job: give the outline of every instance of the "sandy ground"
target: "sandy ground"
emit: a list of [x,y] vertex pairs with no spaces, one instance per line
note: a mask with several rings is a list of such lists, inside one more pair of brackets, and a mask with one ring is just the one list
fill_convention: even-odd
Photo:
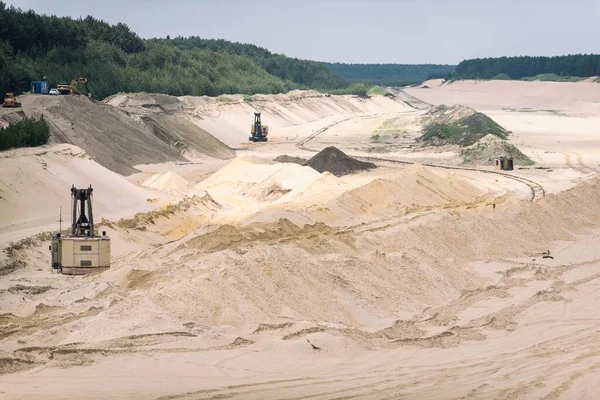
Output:
[[566,166],[586,173],[599,171],[600,165],[600,143],[597,139],[598,129],[600,125],[600,85],[593,82],[561,83],[549,82],[493,81],[457,81],[428,89],[418,88],[406,89],[406,92],[429,103],[450,105],[461,104],[473,107],[487,114],[507,129],[513,132],[510,141],[540,165],[558,168]]
[[[456,101],[486,112],[512,132],[511,141],[538,163],[503,176],[490,170],[463,170],[452,148],[435,152],[414,147],[423,110],[383,97],[365,99],[297,93],[254,98],[252,105],[235,95],[222,99],[119,95],[107,101],[135,120],[151,112],[189,121],[238,151],[234,161],[202,157],[132,166],[140,172],[124,177],[101,166],[74,145],[59,145],[1,153],[2,174],[0,227],[1,245],[51,229],[60,205],[68,209],[70,184],[94,184],[97,216],[106,218],[101,227],[113,240],[113,259],[110,271],[83,277],[67,277],[50,272],[46,237],[23,242],[0,260],[19,267],[0,278],[0,395],[13,399],[112,398],[166,399],[247,398],[595,398],[600,362],[597,309],[599,302],[600,182],[596,176],[594,88],[587,83],[561,84],[509,82],[460,82],[449,85],[431,81],[430,89],[410,89],[406,92],[434,105]],[[332,144],[354,156],[377,158],[378,169],[340,177],[303,166],[270,161],[281,153],[306,158]],[[269,143],[245,143],[252,112],[259,107],[271,129]],[[522,84],[533,85],[525,97]]]

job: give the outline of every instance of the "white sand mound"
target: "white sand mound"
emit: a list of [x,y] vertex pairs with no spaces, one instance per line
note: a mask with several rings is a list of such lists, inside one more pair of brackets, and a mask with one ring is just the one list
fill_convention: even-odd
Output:
[[[299,185],[291,192],[277,201],[276,204],[289,203],[298,206],[305,206],[323,203],[333,198],[350,189],[352,187],[343,180],[328,172],[325,172],[315,177],[312,181]],[[305,169],[310,167],[301,167]]]
[[426,167],[416,164],[408,167],[391,179],[376,179],[365,185],[349,191],[327,204],[327,208],[333,213],[343,217],[351,217],[361,215],[366,218],[370,215],[374,216],[391,212],[401,213],[411,210],[423,209],[461,204],[471,202],[485,193],[469,183],[467,179],[451,173],[437,173]]
[[180,194],[185,194],[190,190],[190,186],[188,181],[187,181],[175,172],[169,171],[164,173],[155,175],[151,177],[142,183],[143,186],[158,190]]
[[256,157],[243,157],[234,160],[203,181],[196,185],[195,190],[205,190],[214,195],[233,195],[254,197],[262,191],[274,187],[284,190],[290,190],[307,184],[313,181],[320,174],[309,167],[305,167],[295,164],[270,163],[263,159]]
[[198,184],[197,187],[208,187],[214,184],[219,184],[225,182],[243,181],[244,182],[259,182],[261,179],[256,174],[266,170],[261,167],[271,165],[268,161],[258,157],[250,156],[246,156],[244,157],[238,157],[223,167],[206,179]]

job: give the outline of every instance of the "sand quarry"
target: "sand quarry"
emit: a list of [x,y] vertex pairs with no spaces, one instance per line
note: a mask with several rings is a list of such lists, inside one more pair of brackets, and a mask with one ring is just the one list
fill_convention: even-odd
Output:
[[[600,385],[600,178],[600,85],[595,83],[432,81],[425,86],[368,98],[301,92],[267,96],[173,97],[149,94],[119,94],[99,103],[82,97],[22,96],[23,110],[0,110],[0,125],[26,116],[44,116],[53,131],[51,145],[0,152],[0,284],[0,399],[206,399],[210,398],[275,399],[405,398],[422,399],[596,398]],[[507,141],[536,163],[497,173],[482,156],[466,165],[457,146],[426,146],[418,141],[425,112],[440,104],[465,106],[487,114],[511,133]],[[71,184],[95,187],[95,218],[112,239],[112,267],[107,271],[81,277],[53,274],[48,249],[50,234],[58,229],[60,206],[67,226]],[[332,169],[319,151],[335,147],[368,167],[345,175],[346,168]],[[247,142],[253,112],[260,111],[270,130],[268,143]]]

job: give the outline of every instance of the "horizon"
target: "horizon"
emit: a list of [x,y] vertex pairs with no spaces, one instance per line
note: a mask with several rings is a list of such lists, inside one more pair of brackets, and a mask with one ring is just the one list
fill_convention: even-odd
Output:
[[[539,10],[537,6],[545,3],[535,0],[520,5],[519,14],[511,15],[510,29],[506,30],[505,21],[512,4],[505,4],[501,10],[493,4],[484,5],[467,0],[451,4],[424,5],[411,0],[398,4],[381,0],[371,1],[367,7],[362,1],[346,2],[342,10],[336,0],[319,2],[307,1],[301,6],[291,3],[258,0],[250,4],[235,0],[221,2],[180,0],[166,4],[151,0],[131,0],[124,11],[122,2],[107,0],[101,4],[70,0],[57,0],[51,3],[41,0],[4,1],[9,6],[61,17],[84,18],[89,15],[113,25],[122,22],[143,39],[189,36],[251,44],[294,58],[332,63],[361,64],[432,64],[455,65],[466,59],[529,56],[558,56],[576,54],[595,54],[597,38],[594,21],[600,17],[600,5],[588,0],[578,0],[572,11],[550,7]],[[390,42],[394,45],[398,37],[402,38],[402,51],[390,51]],[[568,14],[577,10],[578,23],[569,25]],[[203,15],[211,24],[197,23],[197,15]],[[397,15],[412,15],[408,20],[397,20]],[[372,13],[376,18],[364,18],[365,11]],[[578,5],[586,8],[586,13],[580,14]],[[262,23],[256,24],[256,15]],[[488,18],[493,11],[495,18]],[[532,12],[537,18],[529,18]]]

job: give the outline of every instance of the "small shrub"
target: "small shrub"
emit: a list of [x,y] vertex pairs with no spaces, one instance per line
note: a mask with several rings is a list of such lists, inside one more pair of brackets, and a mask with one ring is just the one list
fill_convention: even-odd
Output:
[[523,80],[532,81],[557,82],[578,82],[583,80],[587,78],[572,76],[560,76],[556,74],[550,73],[545,74],[541,74],[531,77],[523,78]]
[[368,89],[366,85],[362,83],[359,83],[352,85],[349,90],[351,94],[361,97],[365,98],[368,97]]
[[17,122],[11,124],[5,128],[0,128],[0,150],[5,150],[13,148],[28,147],[33,147],[47,144],[50,136],[49,128],[43,117],[39,120],[35,120],[34,118],[25,118]]
[[235,100],[229,97],[220,95],[222,96],[220,96],[217,97],[217,101],[221,103],[231,103],[235,102]]
[[497,75],[491,80],[511,80],[511,77],[508,75],[504,73],[501,73]]
[[369,96],[378,95],[386,96],[386,95],[390,94],[388,91],[380,86],[377,85],[370,88],[367,93]]

